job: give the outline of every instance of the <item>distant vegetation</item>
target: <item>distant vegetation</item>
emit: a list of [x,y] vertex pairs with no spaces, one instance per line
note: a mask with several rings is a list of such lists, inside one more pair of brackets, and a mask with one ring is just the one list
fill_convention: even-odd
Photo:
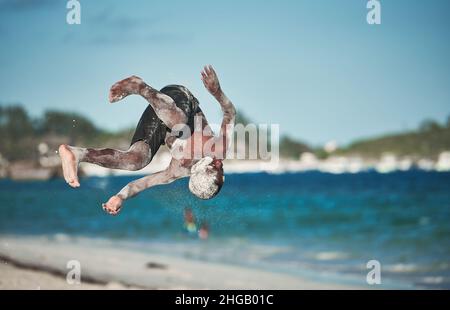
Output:
[[441,152],[450,150],[450,116],[446,124],[440,124],[434,121],[428,120],[423,122],[421,126],[417,130],[405,133],[394,134],[365,140],[357,141],[338,151],[339,154],[354,154],[366,157],[377,158],[383,153],[388,152],[400,156],[426,157],[432,159],[436,159]]
[[[280,153],[281,158],[287,158],[298,159],[303,152],[310,152],[313,150],[309,146],[287,135],[283,135],[279,141]],[[248,118],[244,113],[238,111],[236,118],[236,124],[241,124],[245,126],[254,122]],[[267,140],[270,145],[270,132],[269,130]],[[246,145],[248,145],[248,137],[246,137]]]
[[310,147],[303,143],[296,140],[286,135],[281,137],[280,142],[280,156],[284,158],[289,158],[298,159],[303,152],[311,152],[312,150]]
[[42,142],[55,141],[65,141],[66,143],[87,145],[88,146],[103,146],[107,143],[117,144],[119,140],[127,139],[131,140],[132,130],[126,130],[115,133],[112,133],[97,127],[88,119],[80,114],[63,112],[50,110],[45,112],[43,116],[38,118],[31,118],[23,107],[15,105],[16,106],[0,106],[0,153],[5,158],[10,161],[26,159],[35,159],[37,155],[37,145]]
[[[0,106],[0,154],[9,161],[37,158],[37,145],[43,141],[55,148],[57,143],[67,143],[95,147],[103,147],[107,146],[121,148],[128,146],[134,131],[134,127],[116,132],[111,132],[97,127],[87,118],[79,114],[50,110],[46,111],[41,117],[31,118],[23,107],[16,105],[11,106]],[[436,158],[441,151],[450,150],[450,117],[446,124],[440,124],[433,121],[425,121],[418,130],[406,133],[395,134],[377,138],[358,141],[336,151],[335,154],[342,155],[353,154],[373,158],[379,157],[382,153],[389,152],[401,156],[407,155],[421,157]],[[320,148],[313,148],[285,134],[280,141],[280,155],[284,158],[298,159],[301,154],[306,151],[315,153],[320,159],[329,155]],[[238,112],[236,122],[246,125],[252,122],[243,114]]]

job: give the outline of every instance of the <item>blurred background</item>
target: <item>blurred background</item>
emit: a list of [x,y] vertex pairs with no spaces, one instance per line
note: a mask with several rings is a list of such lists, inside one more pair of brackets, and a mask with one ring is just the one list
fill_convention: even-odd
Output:
[[[219,2],[201,1],[81,1],[81,25],[66,24],[67,0],[4,0],[0,2],[0,204],[0,261],[0,288],[67,287],[55,280],[45,280],[42,274],[22,274],[28,268],[65,274],[67,260],[89,254],[82,263],[92,284],[119,283],[119,287],[176,288],[172,281],[188,288],[373,288],[366,283],[367,262],[375,258],[382,266],[382,288],[450,288],[450,172],[450,52],[448,12],[450,5],[446,0],[383,2],[381,25],[368,25],[366,1],[233,1]],[[81,189],[73,190],[63,182],[57,149],[60,144],[127,149],[140,116],[146,106],[142,98],[132,97],[113,105],[107,101],[109,87],[120,79],[136,74],[157,89],[169,84],[184,84],[196,95],[210,123],[221,122],[221,109],[203,87],[199,73],[205,63],[215,66],[223,88],[238,110],[237,124],[278,124],[280,128],[280,161],[274,166],[260,159],[225,161],[226,184],[218,197],[210,201],[198,201],[189,192],[186,180],[148,190],[128,202],[119,217],[104,215],[100,204],[137,176],[163,169],[170,159],[167,149],[161,148],[153,162],[141,172],[133,173],[81,165]],[[107,271],[101,255],[108,250],[122,262],[111,260]],[[224,274],[220,282],[214,278],[219,269]]]

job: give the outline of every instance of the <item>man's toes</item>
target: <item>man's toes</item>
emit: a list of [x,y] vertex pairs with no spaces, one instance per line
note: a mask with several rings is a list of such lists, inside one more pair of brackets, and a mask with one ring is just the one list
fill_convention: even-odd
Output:
[[72,182],[67,184],[69,184],[69,186],[72,186],[70,187],[75,188],[79,187],[79,183],[78,186],[76,183]]
[[73,179],[71,179],[67,182],[71,187],[75,188],[80,187],[80,184],[78,180],[71,178]]
[[109,95],[109,99],[110,103],[113,103],[118,101],[124,98],[124,97],[128,95],[121,90],[119,89],[117,90],[111,90]]
[[113,87],[110,91],[109,96],[109,100],[111,103],[115,102],[119,100],[119,96],[117,91],[114,89],[114,85]]
[[70,183],[70,179],[63,174],[65,182],[68,184]]

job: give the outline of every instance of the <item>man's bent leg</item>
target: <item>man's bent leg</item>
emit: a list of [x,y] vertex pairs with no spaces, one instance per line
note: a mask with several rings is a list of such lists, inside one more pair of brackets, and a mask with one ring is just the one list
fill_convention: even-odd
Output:
[[133,76],[118,82],[111,87],[109,98],[110,102],[116,102],[124,98],[129,95],[134,94],[140,95],[145,98],[152,107],[160,120],[170,129],[179,124],[186,124],[187,120],[186,114],[179,108],[177,106],[171,97],[153,88],[145,83],[140,77]]
[[126,151],[122,151],[108,148],[102,149],[98,149],[74,147],[66,145],[61,145],[59,148],[59,152],[62,162],[64,177],[68,184],[73,187],[79,187],[80,185],[78,179],[77,172],[78,164],[81,162],[86,162],[95,164],[107,168],[127,170],[135,171],[143,168],[149,164],[152,156],[152,151],[147,143],[143,141],[137,141]]

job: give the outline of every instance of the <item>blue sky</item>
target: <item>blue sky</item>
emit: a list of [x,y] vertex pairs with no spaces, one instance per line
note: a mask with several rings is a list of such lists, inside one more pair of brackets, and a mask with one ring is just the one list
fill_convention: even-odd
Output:
[[113,130],[136,125],[146,103],[137,96],[112,105],[107,102],[108,88],[116,81],[133,74],[140,76],[157,89],[173,83],[186,85],[197,96],[210,122],[220,122],[220,107],[205,90],[199,78],[202,65],[213,64],[219,74],[223,88],[238,108],[257,123],[278,123],[282,132],[316,145],[331,140],[347,143],[355,139],[415,128],[422,120],[430,118],[443,122],[450,113],[450,22],[447,15],[450,11],[450,1],[382,0],[382,25],[372,27],[366,23],[366,0],[256,1],[181,1],[159,1],[81,0],[81,25],[67,25],[66,20],[66,0],[60,0],[0,0],[0,100],[1,104],[22,103],[34,117],[49,108],[83,113],[100,126]]

